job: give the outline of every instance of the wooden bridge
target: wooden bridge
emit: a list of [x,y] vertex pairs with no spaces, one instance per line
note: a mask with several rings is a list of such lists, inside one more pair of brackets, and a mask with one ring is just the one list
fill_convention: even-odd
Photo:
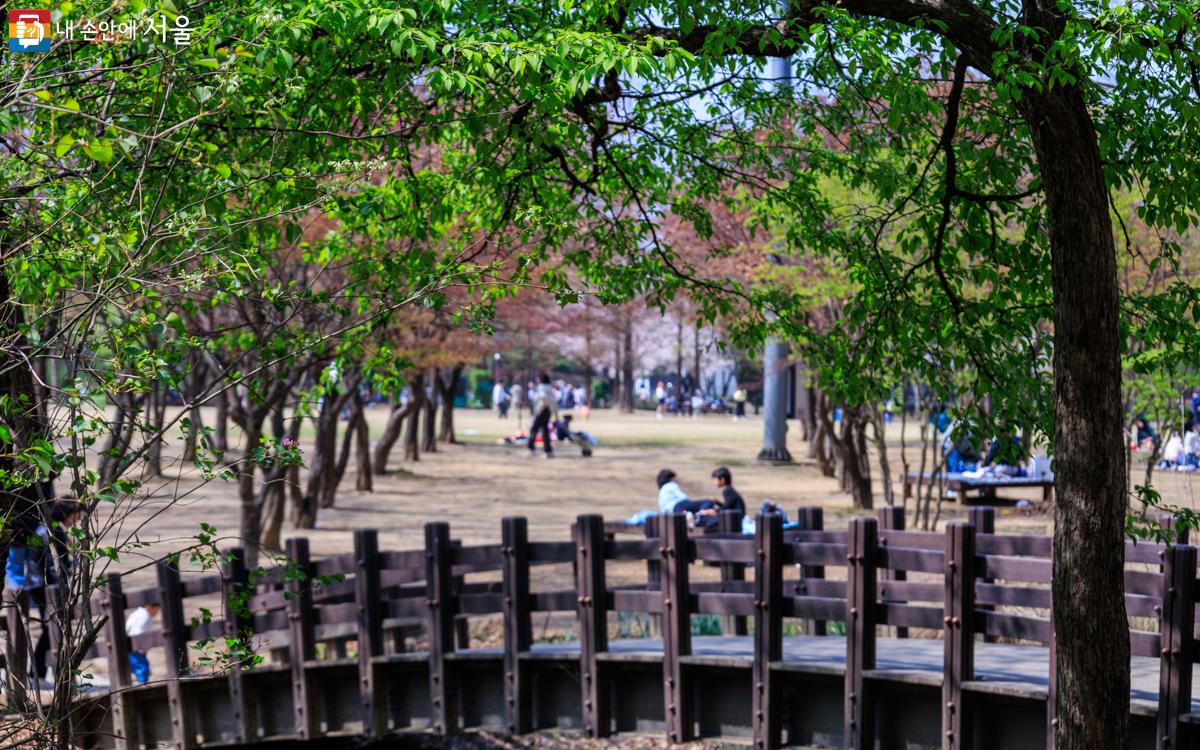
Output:
[[[380,551],[375,531],[355,532],[353,553],[313,562],[305,538],[288,541],[288,555],[308,575],[341,578],[317,587],[279,569],[252,583],[236,549],[222,574],[188,578],[161,563],[155,588],[125,591],[114,574],[96,603],[110,617],[97,653],[106,654],[112,687],[84,695],[85,731],[110,748],[211,748],[269,740],[382,735],[416,729],[445,734],[473,726],[511,733],[566,727],[594,736],[633,731],[664,732],[673,743],[700,737],[740,738],[760,748],[795,745],[865,748],[1020,749],[1051,746],[1054,717],[1053,633],[1048,619],[1051,539],[992,533],[991,509],[973,508],[970,522],[951,522],[944,533],[904,531],[901,511],[886,507],[877,518],[854,518],[846,530],[823,530],[819,509],[800,509],[800,528],[784,530],[780,515],[759,515],[755,536],[725,533],[689,536],[684,515],[650,519],[645,538],[611,539],[600,516],[580,516],[568,542],[530,542],[524,518],[504,519],[500,544],[467,547],[453,542],[448,524],[427,524],[424,550]],[[1136,748],[1189,746],[1200,712],[1191,696],[1197,553],[1191,545],[1127,545],[1125,582],[1132,648],[1131,726]],[[205,675],[188,669],[192,642],[245,629],[268,635],[279,657],[252,669]],[[249,595],[250,616],[227,607],[223,618],[206,623],[185,619],[190,597]],[[130,685],[128,658],[130,647],[166,651],[166,679],[143,686]],[[162,605],[162,631],[128,639],[121,628],[127,609],[150,602]],[[611,639],[612,613],[637,613],[657,623],[659,638]],[[472,618],[497,615],[503,620],[503,647],[471,647],[464,625]],[[558,612],[571,624],[572,638],[556,643],[534,643],[533,617]],[[569,590],[539,590],[530,569],[555,565],[575,583]],[[695,615],[720,616],[722,636],[693,635]],[[610,567],[640,571],[635,585],[609,585]],[[741,519],[726,513],[722,528],[739,528]]]

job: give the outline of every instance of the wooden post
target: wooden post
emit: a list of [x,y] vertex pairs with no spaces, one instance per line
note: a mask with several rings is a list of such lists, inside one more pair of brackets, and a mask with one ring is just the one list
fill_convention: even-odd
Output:
[[[652,556],[647,561],[647,591],[660,591],[661,581],[661,562],[658,557]],[[647,518],[644,527],[644,536],[649,539],[660,539],[660,531],[662,524],[662,516],[656,514]],[[661,618],[659,614],[648,614],[649,632],[649,637],[661,637]]]
[[1058,721],[1057,716],[1057,676],[1056,639],[1052,606],[1051,606],[1049,618],[1050,635],[1048,645],[1048,672],[1046,716],[1047,720],[1046,725],[1047,736],[1046,745],[1047,750],[1053,750],[1056,746],[1056,733]]
[[577,597],[581,660],[580,665],[584,731],[591,737],[606,737],[610,732],[610,716],[607,686],[597,655],[607,650],[607,590],[604,547],[605,538],[603,517],[599,515],[580,515],[573,528],[576,551]]
[[848,551],[846,635],[845,710],[846,729],[844,734],[846,750],[873,750],[875,744],[873,700],[863,678],[864,671],[874,669],[876,650],[876,609],[875,604],[877,553],[877,520],[872,518],[857,517],[850,520]]
[[[990,535],[995,533],[995,509],[990,507],[973,506],[968,509],[968,521],[975,526],[975,535],[985,534]],[[987,643],[995,643],[995,636],[984,634],[982,639]],[[990,605],[977,605],[977,610],[993,611],[994,607]],[[984,583],[992,583],[993,579],[980,579]]]
[[[878,510],[878,516],[880,535],[880,545],[887,545],[895,546],[888,538],[887,531],[905,531],[905,517],[904,508],[900,506],[888,505]],[[906,571],[885,569],[879,572],[881,590],[886,588],[884,581],[906,581]],[[896,638],[908,638],[908,628],[903,626],[896,626],[895,631]],[[887,597],[892,601],[900,601],[891,597]]]
[[[733,534],[740,534],[742,525],[743,513],[737,510],[722,510],[719,514],[719,528],[722,533]],[[728,635],[744,636],[748,633],[746,617],[742,616],[723,616],[722,621],[722,632]],[[722,582],[745,581],[745,565],[741,563],[720,563],[721,577]]]
[[354,545],[356,565],[355,593],[358,615],[358,662],[359,684],[363,721],[363,734],[369,737],[380,736],[387,728],[384,698],[375,679],[374,658],[383,655],[383,605],[380,572],[380,561],[378,533],[374,528],[354,531]]
[[[455,637],[458,650],[466,650],[470,648],[470,635],[469,622],[466,617],[456,617],[454,623]],[[453,578],[453,585],[452,590],[455,601],[460,596],[464,588],[465,582],[465,575],[455,575]],[[452,547],[460,549],[463,545],[461,540],[452,540]]]
[[506,705],[506,723],[511,734],[525,734],[533,729],[530,683],[522,669],[520,654],[530,650],[532,643],[532,630],[530,594],[530,561],[527,522],[524,517],[506,517],[502,521],[503,587],[504,663],[505,676],[504,685]]
[[453,651],[455,638],[451,552],[452,548],[449,525],[443,522],[432,522],[425,525],[427,603],[428,607],[427,635],[429,646],[429,659],[428,666],[434,732],[446,735],[452,734],[457,730],[458,718],[456,695],[446,663],[446,654]]
[[690,654],[691,639],[688,568],[690,560],[687,520],[686,515],[673,513],[663,518],[661,551],[663,566],[662,608],[665,721],[670,742],[680,743],[692,740],[691,696],[686,684],[681,658]]
[[184,616],[182,591],[179,570],[164,560],[159,560],[156,567],[159,596],[161,606],[162,636],[165,648],[165,665],[170,714],[172,725],[172,743],[179,750],[187,750],[195,746],[195,723],[189,692],[181,679],[189,670],[188,649],[188,624]]
[[973,679],[974,665],[975,559],[975,527],[971,523],[953,522],[946,526],[945,559],[944,638],[943,713],[943,727],[942,746],[945,750],[964,750],[970,747],[971,739],[970,722],[962,688],[963,682]]
[[756,556],[754,591],[755,617],[752,708],[753,714],[752,720],[754,744],[759,750],[768,750],[781,746],[781,720],[780,691],[771,674],[771,663],[782,659],[782,630],[783,548],[782,517],[776,513],[759,513],[756,522]]
[[1187,545],[1175,545],[1168,548],[1164,560],[1161,632],[1160,683],[1157,734],[1159,750],[1175,750],[1183,746],[1179,724],[1179,715],[1190,713],[1192,692],[1194,611],[1196,589],[1195,582],[1197,556],[1195,548]]
[[[248,597],[253,593],[250,587],[243,548],[234,548],[229,551],[222,582],[225,617],[224,630],[226,638],[237,639],[249,636],[254,620],[246,610]],[[256,716],[254,702],[247,692],[243,674],[248,665],[234,664],[228,674],[228,687],[234,720],[235,743],[249,743],[257,740]]]
[[[798,507],[796,519],[800,530],[811,531],[823,531],[823,508],[815,507]],[[801,565],[800,574],[801,579],[824,579],[825,575],[824,566]],[[826,622],[814,619],[811,623],[811,631],[813,635],[826,635]]]
[[290,636],[289,658],[293,684],[293,702],[295,731],[302,740],[314,739],[319,735],[320,725],[315,693],[307,672],[306,663],[315,659],[315,615],[312,590],[312,570],[308,540],[304,538],[291,538],[286,541],[286,552],[290,563],[298,569],[288,580],[285,587]]
[[106,596],[102,600],[103,613],[108,617],[104,627],[106,652],[110,685],[110,701],[116,750],[131,750],[141,746],[136,730],[137,723],[133,714],[134,703],[124,694],[131,683],[129,654],[130,646],[125,629],[125,608],[120,574],[109,573],[104,576]]

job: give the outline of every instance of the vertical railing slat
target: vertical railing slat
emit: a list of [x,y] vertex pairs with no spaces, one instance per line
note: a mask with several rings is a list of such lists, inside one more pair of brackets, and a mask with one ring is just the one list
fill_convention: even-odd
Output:
[[529,651],[532,645],[532,625],[530,605],[530,565],[527,520],[522,517],[507,517],[502,520],[503,583],[504,663],[504,684],[507,726],[511,734],[523,734],[532,730],[532,711],[530,683],[522,668],[520,654]]
[[873,518],[855,517],[850,522],[847,562],[846,666],[844,699],[846,728],[844,733],[846,750],[873,750],[875,742],[874,729],[874,710],[871,692],[865,682],[863,672],[875,668],[876,638],[876,608],[875,603],[877,556],[877,521]]
[[1186,545],[1175,545],[1168,548],[1164,558],[1161,633],[1160,682],[1157,733],[1157,747],[1161,750],[1175,750],[1182,746],[1179,716],[1190,712],[1193,668],[1193,641],[1195,600],[1196,548]]
[[669,740],[674,743],[688,742],[692,737],[691,699],[680,658],[691,654],[691,640],[688,569],[690,561],[687,516],[681,513],[664,516],[661,523],[662,555],[662,615],[665,717]]
[[[905,528],[905,515],[903,507],[899,506],[889,505],[878,510],[878,516],[881,546],[894,546],[893,541],[889,538],[888,531],[904,532]],[[905,570],[893,570],[885,568],[879,571],[879,584],[881,591],[881,598],[886,589],[885,581],[904,581],[908,578]],[[898,626],[895,629],[895,636],[902,639],[908,637],[908,627]],[[891,601],[901,601],[891,597],[886,597]]]
[[752,681],[752,726],[755,747],[764,750],[780,747],[781,742],[781,718],[780,689],[772,675],[770,664],[782,659],[782,633],[783,549],[782,516],[776,513],[760,513],[756,518],[755,612],[754,655]]
[[[246,603],[251,592],[249,588],[249,576],[245,563],[244,549],[234,548],[227,553],[227,561],[224,567],[222,582],[225,615],[224,632],[227,639],[237,639],[247,636],[254,623],[246,610]],[[230,703],[233,712],[235,741],[239,743],[248,743],[256,740],[256,716],[254,704],[248,692],[243,673],[247,665],[235,663],[230,670],[227,678]]]
[[104,627],[106,653],[110,685],[110,702],[113,724],[115,750],[131,750],[141,746],[137,733],[137,721],[134,713],[136,704],[125,693],[131,682],[129,653],[130,647],[124,625],[126,618],[121,578],[119,574],[109,572],[105,577],[105,596],[102,601],[103,612],[108,617]]
[[359,687],[363,721],[363,734],[369,737],[379,736],[387,729],[384,699],[377,683],[373,659],[384,654],[383,629],[383,606],[380,573],[380,562],[378,532],[372,529],[354,531],[354,542],[356,569],[355,582],[355,594],[358,616],[358,660]]
[[190,692],[181,679],[189,670],[188,649],[188,629],[183,607],[182,585],[177,564],[173,565],[166,560],[159,560],[156,567],[159,594],[161,607],[162,635],[165,647],[165,667],[169,708],[172,726],[172,743],[179,750],[187,750],[195,746],[195,724]]
[[[719,528],[722,533],[731,534],[741,534],[743,512],[736,510],[722,510],[719,514]],[[722,616],[722,632],[727,635],[745,636],[748,632],[747,621],[745,616]],[[745,581],[745,564],[728,562],[720,564],[722,582]]]
[[293,538],[286,541],[286,552],[290,563],[296,570],[289,576],[285,586],[290,638],[289,658],[293,684],[293,714],[296,734],[303,740],[315,739],[320,733],[319,714],[315,693],[307,667],[308,663],[316,658],[315,639],[315,615],[313,599],[313,585],[309,543],[306,538]]
[[963,700],[962,683],[973,679],[974,663],[974,630],[975,528],[972,523],[952,522],[946,526],[945,554],[944,644],[942,747],[946,750],[962,750],[970,745],[971,736],[968,712]]
[[580,668],[584,731],[591,737],[603,737],[611,733],[607,686],[598,655],[607,650],[607,590],[604,547],[605,538],[603,517],[598,515],[580,515],[573,528],[576,548],[577,595],[581,656]]
[[452,547],[449,525],[443,522],[433,522],[425,524],[426,577],[428,616],[427,622],[428,660],[433,726],[435,732],[446,735],[453,734],[458,726],[458,710],[455,691],[447,665],[446,655],[454,650],[455,635],[452,566]]
[[[799,529],[809,531],[823,531],[823,508],[815,506],[798,508],[796,519]],[[805,592],[803,579],[825,579],[825,566],[801,565],[800,570],[801,581],[797,586],[796,594],[801,594]],[[810,622],[811,634],[822,636],[826,634],[827,624],[823,621],[815,620]]]

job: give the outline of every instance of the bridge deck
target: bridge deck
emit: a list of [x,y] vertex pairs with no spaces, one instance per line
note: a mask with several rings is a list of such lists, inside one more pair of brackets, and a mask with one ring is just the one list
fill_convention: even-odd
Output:
[[[1048,648],[1034,645],[983,642],[975,644],[975,679],[966,684],[968,690],[1042,700],[1046,699],[1048,686]],[[941,639],[911,638],[904,639],[878,638],[876,668],[867,674],[877,679],[933,686],[942,685],[944,651]],[[784,638],[784,660],[772,666],[779,669],[841,676],[845,669],[845,638],[838,636],[793,636]],[[751,668],[753,658],[753,641],[751,637],[723,636],[697,636],[692,638],[692,654],[684,658],[684,662],[718,667]],[[1160,669],[1158,659],[1134,656],[1131,660],[1131,711],[1153,717],[1157,712]],[[661,662],[663,648],[661,639],[625,639],[610,641],[608,651],[598,657],[605,661],[639,661],[656,664]],[[551,644],[536,644],[527,658],[579,660],[580,648],[577,641]],[[501,648],[477,648],[456,652],[455,659],[502,658]],[[1192,701],[1192,711],[1200,714],[1200,698]],[[421,658],[425,655],[405,654],[407,658]]]

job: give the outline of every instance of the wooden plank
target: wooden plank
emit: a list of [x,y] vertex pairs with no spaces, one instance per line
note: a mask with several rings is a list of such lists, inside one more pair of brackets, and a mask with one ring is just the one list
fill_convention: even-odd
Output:
[[426,584],[428,659],[433,728],[436,733],[448,735],[457,731],[458,719],[457,693],[448,669],[446,655],[455,650],[455,637],[452,563],[453,545],[450,536],[449,525],[443,522],[430,522],[425,525]]
[[[661,587],[661,551],[659,554],[648,558],[646,565],[647,581],[646,589],[652,591],[659,591]],[[648,540],[654,540],[657,547],[661,547],[660,534],[660,528],[662,524],[662,517],[657,514],[646,519],[643,529],[643,533]],[[660,614],[651,614],[649,618],[649,628],[651,637],[660,637],[662,630],[662,623]],[[661,610],[661,598],[659,612]]]
[[[878,509],[879,532],[880,536],[879,543],[881,547],[889,545],[894,538],[898,538],[905,529],[905,513],[902,507],[891,505]],[[882,567],[879,572],[880,589],[884,587],[885,582],[905,581],[907,577],[907,571]],[[895,630],[895,638],[908,638],[908,628],[897,624]],[[898,594],[900,590],[898,587],[891,587],[892,594]],[[898,602],[904,601],[893,597],[891,599]],[[891,622],[889,619],[883,622]]]
[[607,684],[604,672],[599,663],[598,655],[608,650],[607,635],[607,595],[604,521],[601,515],[580,515],[573,527],[576,555],[580,652],[581,693],[584,702],[582,714],[585,733],[592,737],[606,737],[611,731]]
[[1171,546],[1165,555],[1162,588],[1161,654],[1159,702],[1157,732],[1159,750],[1173,750],[1183,746],[1179,721],[1181,715],[1191,712],[1195,614],[1195,575],[1197,556],[1195,547],[1184,544]]
[[845,565],[846,545],[840,544],[808,542],[785,543],[784,552],[784,564],[794,564],[816,566],[840,566]]
[[[803,506],[797,509],[796,522],[799,528],[805,534],[797,534],[796,537],[802,539],[806,536],[823,532],[823,508],[816,506],[807,507]],[[817,564],[802,564],[799,571],[801,581],[817,581],[825,578],[825,566]],[[814,635],[825,635],[827,626],[826,621],[819,619],[815,619],[807,622],[806,628]],[[816,596],[823,596],[811,589],[805,590]],[[820,543],[813,539],[810,543]],[[841,550],[843,557],[845,552]]]
[[532,627],[530,593],[530,564],[527,520],[522,517],[506,517],[502,521],[503,589],[504,663],[505,677],[504,681],[506,722],[509,733],[522,734],[532,731],[532,702],[529,677],[522,668],[520,654],[530,650],[532,645]]
[[105,645],[110,685],[110,709],[112,716],[115,750],[133,750],[141,746],[137,731],[138,722],[134,713],[136,704],[126,693],[131,684],[129,650],[129,641],[124,627],[126,616],[120,574],[108,573],[105,577],[105,594],[101,601],[102,612],[108,617],[104,627]]
[[980,577],[1013,581],[1022,581],[1038,583],[1051,583],[1051,560],[1034,559],[1015,557],[986,555],[981,557],[977,563]]
[[670,743],[689,742],[693,736],[690,691],[685,683],[685,672],[680,658],[691,654],[691,636],[688,588],[689,571],[687,515],[679,513],[662,517],[662,601],[663,605],[662,624],[665,722]]
[[770,664],[782,660],[783,622],[783,549],[782,515],[775,513],[759,513],[756,520],[756,556],[754,601],[755,611],[754,657],[752,671],[752,725],[755,748],[769,750],[781,746],[782,724],[781,686],[773,679]]
[[662,614],[662,594],[658,591],[650,591],[631,589],[617,589],[609,591],[608,600],[611,611]]
[[290,637],[289,653],[292,682],[294,726],[297,735],[304,740],[317,738],[320,733],[319,713],[316,697],[316,692],[305,664],[315,659],[315,616],[312,589],[312,566],[308,540],[304,538],[291,538],[286,541],[286,553],[290,563],[296,570],[285,584],[285,589],[289,595],[287,602],[287,614]]
[[943,611],[942,607],[918,606],[909,604],[879,603],[876,608],[878,621],[882,624],[889,624],[935,630],[943,626]]
[[[722,533],[741,533],[743,514],[740,510],[722,510],[719,514],[719,528]],[[721,581],[726,583],[741,582],[745,580],[745,564],[737,562],[727,562],[721,564]],[[734,635],[743,636],[748,633],[747,618],[740,616],[723,617],[722,624],[722,632],[727,635]]]
[[928,550],[908,548],[888,547],[881,547],[878,552],[879,566],[897,570],[940,574],[944,571],[945,559],[943,550]]
[[545,564],[570,563],[574,561],[576,553],[573,542],[530,542],[530,558],[531,564]]
[[167,560],[158,560],[156,570],[161,610],[161,629],[165,650],[165,670],[167,681],[168,704],[172,726],[172,745],[179,750],[188,750],[196,745],[195,721],[190,692],[180,679],[187,674],[189,669],[187,632],[188,628],[183,609],[183,591],[177,566],[169,564]]
[[[227,553],[227,558],[221,578],[223,593],[224,616],[223,629],[226,638],[242,640],[248,647],[253,631],[253,619],[246,605],[252,592],[243,548],[232,548]],[[254,702],[244,679],[244,672],[251,664],[235,664],[230,670],[227,678],[230,703],[233,712],[235,743],[247,743],[257,740],[257,719]]]
[[689,594],[689,612],[696,614],[709,614],[727,616],[748,616],[754,614],[754,601],[750,594],[736,593],[721,593],[705,592]]
[[532,612],[553,612],[566,611],[575,612],[577,608],[577,593],[575,589],[557,591],[532,593],[530,599]]
[[1016,535],[991,534],[977,537],[977,553],[984,555],[1018,556],[1050,559],[1052,538],[1046,536],[1030,535]]
[[844,737],[846,750],[873,750],[875,746],[873,697],[864,677],[864,671],[875,669],[876,635],[875,604],[876,572],[879,555],[877,521],[873,518],[856,517],[851,519],[847,557],[848,568],[847,595],[844,619],[847,624],[844,707],[845,726]]
[[[976,542],[977,549],[980,537],[994,534],[995,528],[995,508],[975,506],[968,508],[968,521],[975,526]],[[995,641],[995,637],[984,632],[983,637],[984,642],[990,643]],[[992,583],[992,579],[982,577],[978,583],[988,584]],[[977,602],[977,609],[989,610],[993,608],[985,605],[980,606]]]
[[754,543],[752,539],[746,538],[729,539],[725,538],[710,538],[698,537],[690,540],[692,552],[691,556],[695,561],[714,562],[752,563],[754,559]]
[[379,737],[387,728],[386,705],[382,687],[377,681],[372,659],[384,654],[383,603],[380,573],[381,563],[377,530],[372,529],[354,531],[354,577],[358,632],[358,664],[360,697],[362,710],[363,734],[368,737]]
[[992,605],[1033,608],[1042,609],[1049,609],[1051,605],[1051,590],[1047,588],[1016,586],[976,582],[976,594],[977,602]]
[[606,540],[604,547],[604,555],[606,559],[617,561],[641,561],[658,558],[658,541],[647,539],[641,540]]
[[975,612],[975,625],[976,631],[1000,637],[1048,643],[1051,635],[1051,620],[1024,615],[1006,613],[979,611]]
[[944,650],[944,668],[942,692],[942,750],[964,750],[970,747],[972,736],[968,706],[964,704],[963,683],[974,679],[974,640],[975,610],[974,593],[975,571],[975,527],[972,523],[954,522],[947,524],[945,539],[945,587],[943,644]]

